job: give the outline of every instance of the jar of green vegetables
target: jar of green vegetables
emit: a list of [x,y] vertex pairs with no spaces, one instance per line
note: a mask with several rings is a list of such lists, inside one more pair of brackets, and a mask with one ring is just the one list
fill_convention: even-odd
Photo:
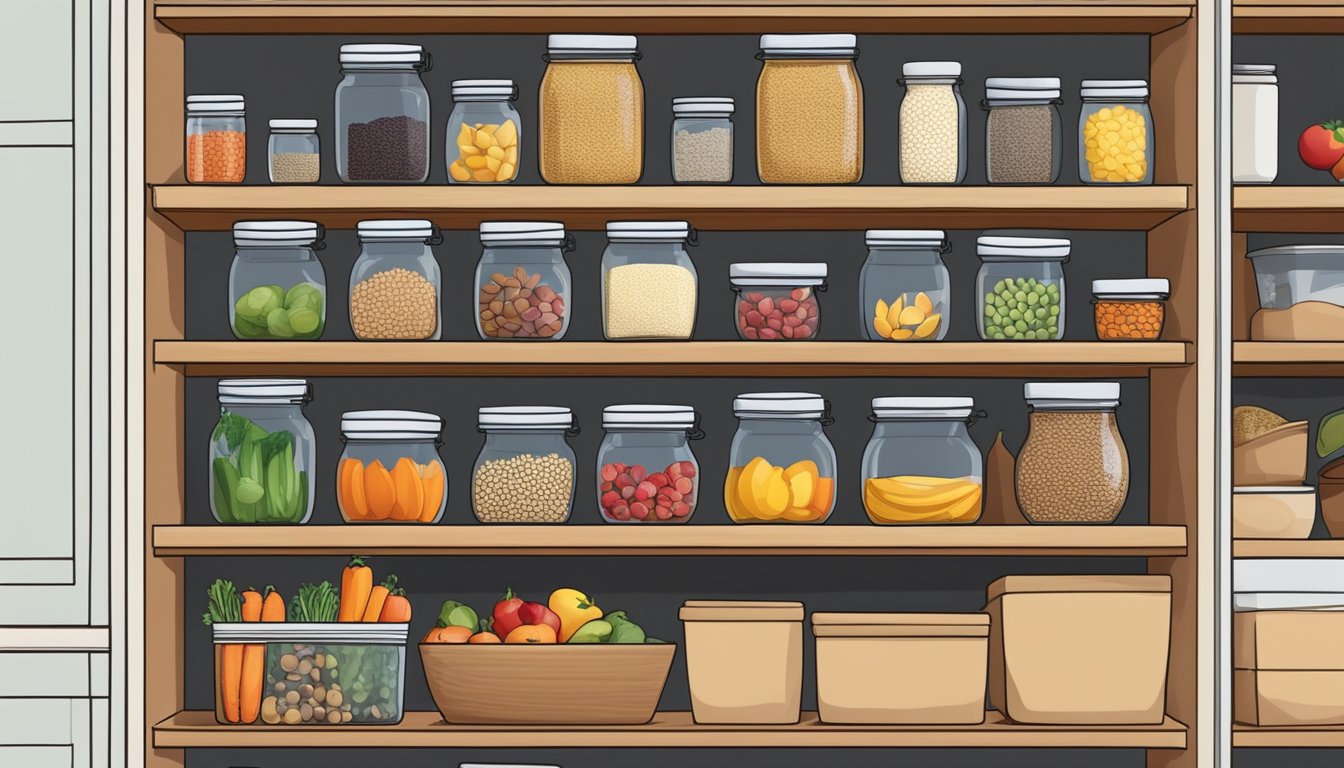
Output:
[[310,384],[304,379],[222,379],[217,386],[221,414],[209,441],[211,510],[217,522],[228,524],[301,524],[307,522],[313,510],[312,480],[315,466],[315,435],[301,408],[312,398]]

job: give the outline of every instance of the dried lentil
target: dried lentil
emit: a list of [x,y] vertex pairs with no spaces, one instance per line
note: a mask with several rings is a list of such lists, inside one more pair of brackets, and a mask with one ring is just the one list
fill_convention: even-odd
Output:
[[988,148],[988,180],[992,183],[1020,184],[1051,183],[1054,179],[1055,157],[1057,141],[1053,107],[1046,105],[1026,105],[1022,106],[996,106],[991,108],[987,120]]
[[245,175],[246,145],[246,134],[240,131],[216,130],[190,134],[187,138],[187,163],[186,174],[188,182],[201,183],[242,183]]
[[555,453],[539,456],[527,453],[509,458],[485,461],[476,469],[473,479],[473,500],[475,516],[482,523],[510,522],[559,523],[568,520],[574,483],[574,466],[570,460]]
[[907,93],[901,103],[899,122],[900,169],[902,182],[912,184],[950,184],[959,182],[961,119],[961,107],[952,86],[941,84],[912,84],[907,85]]
[[540,102],[541,130],[539,147],[540,171],[545,182],[558,184],[633,184],[641,178],[643,167],[643,86],[634,64],[630,62],[551,61],[541,83]]
[[378,118],[367,123],[350,123],[347,129],[347,177],[355,181],[423,181],[428,173],[428,136],[426,123],[413,117],[400,115]]
[[316,183],[320,177],[320,155],[316,153],[299,152],[275,153],[271,158],[271,181],[275,183]]
[[478,297],[479,325],[482,335],[488,338],[553,338],[564,328],[565,305],[563,297],[549,284],[541,282],[541,273],[530,274],[520,265],[509,275],[494,273],[482,286]]
[[357,284],[351,293],[351,322],[355,335],[361,339],[426,339],[434,335],[437,327],[437,290],[433,283],[417,272],[398,267],[374,274]]
[[1123,506],[1128,493],[1130,473],[1128,456],[1113,414],[1099,411],[1038,411],[1031,414],[1029,435],[1017,460],[1016,475],[1016,495],[1021,510],[1030,521],[1038,523],[1062,523],[1067,522],[1108,523],[1114,520]]
[[704,131],[694,132],[683,129],[675,133],[673,145],[673,175],[676,182],[716,182],[725,183],[731,181],[733,166],[733,136],[729,128],[715,127]]
[[758,173],[763,183],[853,183],[861,179],[863,166],[863,111],[862,88],[852,60],[797,60],[767,59],[757,83],[757,126],[756,141]]
[[665,338],[686,339],[691,337],[696,316],[697,288],[695,275],[684,267],[673,264],[632,263],[611,268],[605,275],[604,298],[604,332],[608,339]]
[[1154,301],[1118,301],[1096,300],[1095,305],[1095,325],[1098,338],[1102,340],[1132,339],[1154,340],[1158,338],[1161,332],[1164,320],[1164,306],[1162,302]]

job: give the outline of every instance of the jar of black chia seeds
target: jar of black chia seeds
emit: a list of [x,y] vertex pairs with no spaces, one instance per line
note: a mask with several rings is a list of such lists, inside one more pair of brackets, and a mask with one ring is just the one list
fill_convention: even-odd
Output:
[[391,44],[355,44],[340,46],[340,63],[344,78],[335,91],[335,107],[338,174],[342,181],[349,183],[423,183],[428,176],[430,99],[420,75],[431,67],[430,55],[419,45]]
[[1030,78],[986,78],[986,98],[981,106],[987,111],[986,142],[987,181],[992,184],[1052,184],[1060,175],[1062,148],[1062,124],[1058,106],[1061,102],[1060,79],[1053,77]]

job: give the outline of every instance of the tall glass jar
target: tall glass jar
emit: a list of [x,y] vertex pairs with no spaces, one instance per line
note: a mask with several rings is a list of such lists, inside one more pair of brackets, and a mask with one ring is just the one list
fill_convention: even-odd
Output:
[[808,263],[782,263],[742,263],[729,265],[730,282],[735,294],[736,327],[740,338],[746,340],[805,340],[817,338],[820,318],[818,293],[826,291],[828,268],[826,262]]
[[983,496],[983,459],[966,428],[985,414],[974,410],[974,400],[962,397],[879,397],[872,400],[874,431],[864,452],[862,497],[870,520],[878,524],[974,523],[980,518]]
[[820,395],[800,392],[743,393],[734,399],[733,408],[740,423],[731,444],[729,466],[724,489],[725,505],[731,519],[737,523],[822,523],[830,516],[835,502],[836,459],[834,450],[822,427],[832,423],[829,405]]
[[951,295],[949,274],[942,255],[950,251],[950,244],[942,230],[867,230],[865,237],[869,252],[860,272],[860,322],[868,340],[917,341],[936,341],[945,337],[950,319]]
[[231,330],[238,339],[316,339],[322,335],[326,314],[326,290],[325,271],[315,252],[324,247],[324,231],[320,224],[304,221],[240,221],[233,225],[235,252],[229,275],[229,309]]
[[412,411],[384,410],[380,411],[355,411],[342,414],[341,429],[345,447],[339,460],[336,477],[338,507],[346,523],[372,522],[433,524],[440,519],[446,506],[447,482],[446,470],[438,453],[442,420],[435,414]]
[[698,426],[698,416],[692,407],[679,405],[612,405],[603,409],[603,427],[606,433],[597,456],[597,495],[601,518],[608,523],[680,523],[689,521],[699,496],[699,467],[688,441],[704,437]]
[[977,327],[981,338],[988,340],[1056,340],[1065,337],[1065,283],[1063,265],[1069,258],[1071,243],[1068,239],[984,236],[977,239],[977,251],[982,263],[977,275],[976,294],[982,302],[977,317]]
[[245,177],[246,155],[245,101],[242,95],[189,95],[186,100],[186,154],[185,175],[187,182],[209,184],[242,183]]
[[1233,64],[1232,69],[1232,115],[1231,128],[1232,146],[1231,153],[1232,179],[1234,183],[1268,184],[1276,180],[1278,169],[1278,146],[1279,91],[1276,64]]
[[269,179],[274,184],[315,184],[321,179],[320,140],[317,131],[318,122],[314,119],[271,119],[269,123],[268,157]]
[[414,340],[439,339],[441,332],[441,273],[431,247],[443,242],[438,229],[428,220],[370,220],[357,223],[357,234],[363,249],[352,267],[350,283],[350,321],[355,336],[362,340]]
[[563,253],[573,249],[573,236],[567,234],[563,224],[554,222],[483,222],[479,229],[483,250],[476,272],[478,294],[477,329],[482,339],[528,339],[559,340],[564,336],[569,324],[568,306],[570,302],[571,274]]
[[315,463],[315,435],[302,410],[311,399],[311,386],[303,379],[221,379],[217,386],[221,415],[210,437],[211,511],[217,521],[227,524],[306,524],[314,505],[313,483]]
[[1129,490],[1130,472],[1128,455],[1114,414],[1120,402],[1119,382],[1072,382],[1068,383],[1026,383],[1024,393],[1030,409],[1029,434],[1016,460],[1016,499],[1025,517],[1032,523],[1113,523],[1123,507]]
[[1082,107],[1079,122],[1079,167],[1081,181],[1087,184],[1153,184],[1154,132],[1150,108],[1148,83],[1143,80],[1083,80],[1081,86]]
[[449,159],[448,178],[450,183],[509,183],[517,178],[522,137],[522,121],[514,104],[519,94],[513,80],[457,80],[452,83],[454,107],[448,121],[445,157]]
[[787,35],[769,34],[760,36],[760,54],[763,64],[757,85],[756,148],[758,175],[763,183],[796,184],[846,184],[859,182],[863,173],[863,92],[855,64],[857,58],[856,35],[846,34]]
[[673,115],[671,153],[672,177],[676,183],[730,183],[733,175],[734,128],[732,118],[735,108],[733,99],[725,97],[684,97],[672,99]]
[[547,67],[540,86],[539,168],[542,178],[549,184],[635,184],[643,174],[644,90],[635,62],[640,58],[637,37],[620,35],[579,35],[561,34],[548,36]]
[[923,184],[946,185],[963,183],[966,171],[966,108],[960,92],[962,66],[959,62],[943,61],[909,62],[903,65],[900,83],[906,90],[900,106],[898,131],[900,176],[903,184]]
[[1059,178],[1062,152],[1062,126],[1059,108],[1061,102],[1060,78],[1055,77],[1032,78],[987,78],[985,84],[987,95],[982,107],[988,112],[986,123],[986,163],[987,179],[990,184],[1052,184]]
[[695,232],[687,221],[663,222],[608,222],[606,230],[609,243],[602,258],[603,288],[603,330],[607,340],[691,339],[694,331],[697,310],[698,280],[696,270],[687,250],[687,244],[695,245]]
[[566,438],[578,434],[570,408],[547,406],[499,406],[479,408],[478,427],[485,436],[485,442],[473,469],[472,492],[474,514],[481,523],[564,523],[571,514],[576,478],[576,457]]
[[340,46],[340,64],[344,78],[335,90],[335,116],[338,176],[346,183],[422,183],[428,177],[430,100],[421,75],[431,68],[431,56],[419,45],[391,44],[352,44]]

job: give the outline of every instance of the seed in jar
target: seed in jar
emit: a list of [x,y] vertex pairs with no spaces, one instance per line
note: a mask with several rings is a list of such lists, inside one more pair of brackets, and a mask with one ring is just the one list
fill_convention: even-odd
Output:
[[1104,107],[1089,114],[1083,125],[1084,154],[1090,180],[1099,183],[1136,183],[1144,181],[1148,173],[1147,121],[1143,114],[1122,104]]
[[199,183],[240,183],[244,180],[246,161],[246,133],[229,130],[214,130],[201,133],[192,133],[187,138],[187,161],[186,174],[188,182]]
[[511,118],[500,124],[472,124],[461,123],[457,135],[458,158],[449,165],[449,175],[452,180],[458,182],[502,183],[512,181],[517,175],[519,143],[517,126]]
[[285,711],[283,717],[284,722],[289,725],[297,725],[303,720],[301,712],[298,708],[290,708]]
[[528,453],[505,459],[494,459],[483,462],[474,473],[472,490],[475,515],[480,522],[511,522],[556,523],[563,522],[568,518],[574,483],[574,466],[570,460],[555,453],[539,456]]
[[312,152],[284,152],[271,155],[271,181],[275,183],[317,183],[320,178],[320,154]]
[[1094,313],[1097,336],[1101,340],[1154,340],[1159,337],[1164,321],[1164,304],[1156,301],[1116,301],[1096,300]]
[[996,340],[1048,340],[1060,338],[1061,291],[1058,282],[1043,283],[1034,278],[1005,278],[996,282],[984,296],[983,323],[985,338]]
[[798,61],[778,59],[767,61],[758,80],[756,149],[759,176],[764,183],[792,183],[839,184],[858,182],[863,172],[863,106],[861,85],[852,63],[847,60],[825,61]]
[[1119,514],[1127,497],[1130,473],[1128,457],[1113,415],[1099,412],[1038,412],[1031,415],[1030,436],[1018,458],[1016,468],[1016,495],[1023,513],[1034,523],[1110,523]]
[[1024,105],[1020,106],[1000,106],[991,108],[987,119],[988,153],[987,179],[992,183],[1027,184],[1053,182],[1055,167],[1055,125],[1054,108],[1049,105]]
[[566,308],[564,298],[551,284],[542,282],[542,273],[530,273],[519,265],[509,274],[493,273],[482,286],[478,296],[478,324],[483,336],[490,338],[559,338],[563,335]]
[[875,331],[880,338],[897,341],[936,339],[941,323],[942,313],[934,312],[935,307],[931,299],[926,293],[921,291],[915,294],[914,299],[907,304],[907,294],[902,293],[889,305],[885,300],[879,299],[875,302],[872,324]]
[[693,182],[726,183],[732,180],[733,162],[733,134],[728,128],[714,127],[706,130],[693,132],[684,129],[678,130],[673,139],[673,178],[680,183]]
[[691,461],[675,461],[659,472],[649,473],[645,465],[614,462],[605,463],[599,471],[599,502],[603,518],[619,522],[685,522],[694,510],[696,489],[696,467]]
[[438,302],[436,286],[419,273],[398,267],[366,277],[354,287],[351,296],[351,322],[354,333],[359,339],[427,339],[434,335],[437,328]]
[[297,656],[293,654],[284,654],[280,660],[280,666],[282,670],[288,673],[294,672],[299,667],[299,660]]
[[367,123],[351,122],[347,128],[347,159],[346,176],[353,181],[421,181],[426,177],[428,168],[428,138],[427,125],[424,121],[405,115],[378,117]]
[[744,338],[754,340],[806,339],[815,337],[819,322],[818,303],[811,287],[799,287],[786,292],[751,291],[741,294],[737,304],[738,329]]
[[633,62],[552,61],[546,69],[540,89],[540,123],[539,162],[542,179],[551,184],[633,184],[639,180],[643,169],[643,85]]
[[278,700],[276,696],[268,696],[263,699],[260,712],[262,721],[267,724],[278,724],[282,717],[277,708],[277,704]]
[[686,339],[691,337],[695,323],[697,296],[696,277],[690,270],[675,264],[630,263],[606,271],[604,297],[604,332],[608,339],[667,338]]
[[900,106],[899,129],[899,155],[901,182],[909,184],[949,184],[958,182],[960,160],[961,107],[951,85],[910,84]]

